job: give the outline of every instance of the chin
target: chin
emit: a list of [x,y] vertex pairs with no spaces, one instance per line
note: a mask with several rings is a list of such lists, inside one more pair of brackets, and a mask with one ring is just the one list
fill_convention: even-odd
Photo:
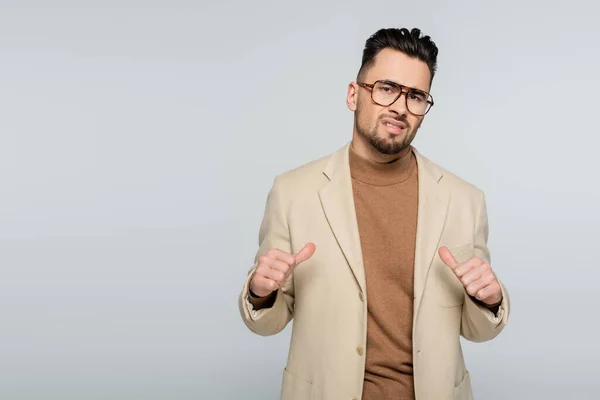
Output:
[[380,153],[386,155],[395,155],[401,152],[404,148],[406,147],[398,143],[392,143],[388,141],[385,142],[379,141],[371,143],[372,147]]
[[390,137],[387,134],[386,137],[378,137],[374,138],[370,141],[372,147],[380,153],[386,155],[396,155],[400,153],[409,146],[409,143],[406,143],[404,135],[400,136]]

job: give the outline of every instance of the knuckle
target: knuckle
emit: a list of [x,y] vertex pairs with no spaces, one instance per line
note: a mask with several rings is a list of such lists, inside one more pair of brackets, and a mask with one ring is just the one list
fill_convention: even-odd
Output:
[[260,275],[255,275],[252,281],[252,285],[255,286],[260,287],[264,287],[264,277]]
[[256,267],[255,275],[258,276],[264,276],[267,271],[267,267],[263,264],[259,264],[257,268]]
[[264,277],[257,277],[256,286],[257,286],[262,289],[264,289],[268,287],[268,279],[267,279]]
[[295,261],[295,257],[287,253],[284,253],[281,258],[281,259],[284,263],[288,265],[292,265]]

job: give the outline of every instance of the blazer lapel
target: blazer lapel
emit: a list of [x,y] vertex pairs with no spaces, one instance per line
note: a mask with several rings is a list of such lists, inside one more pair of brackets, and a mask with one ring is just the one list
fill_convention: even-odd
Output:
[[[415,301],[414,306],[414,319],[416,319],[428,274],[439,245],[439,241],[445,224],[449,200],[449,193],[445,190],[440,188],[438,184],[443,175],[441,171],[415,150],[413,150],[417,159],[419,179],[419,191],[416,244],[415,251],[414,284]],[[417,324],[413,323],[413,330]]]
[[366,287],[364,269],[358,226],[355,209],[349,163],[349,143],[333,155],[323,172],[330,181],[319,190],[319,196],[326,217],[332,231],[349,265],[362,292],[366,293]]
[[[319,190],[319,196],[323,210],[332,231],[362,291],[366,293],[365,275],[358,226],[355,209],[349,163],[349,143],[332,155],[330,160],[323,172],[330,181]],[[419,177],[417,231],[415,253],[414,280],[414,318],[416,318],[431,264],[438,249],[440,239],[445,223],[449,199],[449,193],[437,185],[443,175],[438,168],[413,148],[417,161]]]

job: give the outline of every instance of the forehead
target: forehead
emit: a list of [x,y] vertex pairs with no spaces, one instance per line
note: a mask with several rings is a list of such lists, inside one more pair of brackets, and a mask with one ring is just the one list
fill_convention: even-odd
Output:
[[365,79],[369,84],[377,80],[390,80],[398,83],[425,91],[429,91],[430,87],[430,74],[429,69],[426,63],[415,58],[410,57],[399,51],[387,48],[379,52],[375,58],[375,63],[367,72]]

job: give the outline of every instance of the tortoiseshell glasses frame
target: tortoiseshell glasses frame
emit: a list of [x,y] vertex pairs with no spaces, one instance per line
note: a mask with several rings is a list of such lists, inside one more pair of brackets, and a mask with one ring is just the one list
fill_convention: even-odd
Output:
[[378,80],[371,84],[363,82],[357,82],[358,85],[371,91],[371,97],[373,102],[379,105],[386,107],[394,103],[405,93],[405,104],[408,111],[417,116],[424,116],[429,112],[434,104],[433,96],[429,93],[422,90],[402,85],[392,81],[386,80]]

